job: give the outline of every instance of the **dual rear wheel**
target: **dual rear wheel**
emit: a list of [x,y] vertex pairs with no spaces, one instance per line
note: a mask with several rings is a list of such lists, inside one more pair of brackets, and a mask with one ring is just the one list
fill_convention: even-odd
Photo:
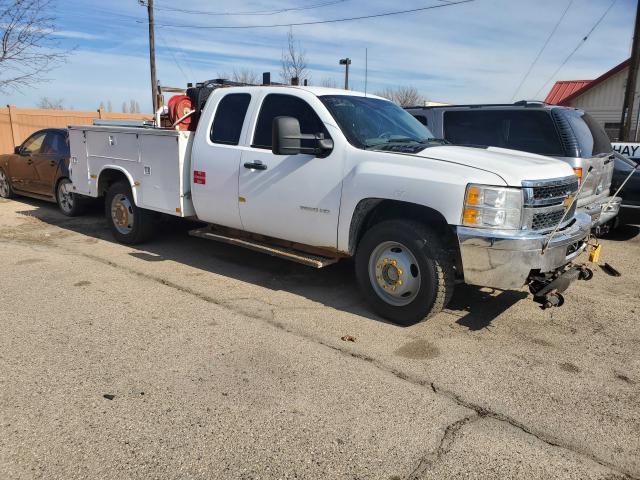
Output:
[[114,236],[119,242],[132,245],[144,242],[150,239],[153,234],[154,226],[154,221],[153,214],[147,210],[139,208],[135,203],[129,182],[119,181],[110,186],[107,192],[105,202],[105,214],[110,228]]

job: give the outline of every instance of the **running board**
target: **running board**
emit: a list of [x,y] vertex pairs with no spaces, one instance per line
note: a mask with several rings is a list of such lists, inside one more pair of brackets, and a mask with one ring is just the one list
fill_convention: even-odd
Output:
[[294,249],[269,243],[261,242],[248,238],[243,238],[226,235],[210,228],[202,228],[189,231],[189,235],[200,238],[216,241],[246,248],[252,250],[288,260],[315,268],[322,268],[337,263],[340,258],[327,257],[311,254]]

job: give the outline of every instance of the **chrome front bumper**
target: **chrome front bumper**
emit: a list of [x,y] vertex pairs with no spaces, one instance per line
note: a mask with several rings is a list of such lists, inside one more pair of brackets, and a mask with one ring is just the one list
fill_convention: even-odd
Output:
[[586,213],[591,217],[592,223],[592,227],[595,227],[603,225],[612,220],[618,215],[622,201],[621,197],[606,197],[590,204],[579,207],[577,212]]
[[578,212],[569,226],[557,231],[543,255],[542,249],[551,234],[537,234],[529,232],[512,232],[463,227],[456,227],[462,260],[465,283],[502,289],[519,289],[525,284],[532,269],[544,273],[553,271],[569,263],[586,248],[588,236],[592,226],[591,217]]

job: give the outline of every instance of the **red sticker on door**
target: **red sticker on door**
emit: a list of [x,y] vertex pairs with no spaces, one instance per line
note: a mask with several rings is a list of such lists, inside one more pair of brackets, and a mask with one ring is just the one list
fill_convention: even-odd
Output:
[[204,171],[194,171],[194,176],[193,180],[194,184],[199,184],[203,185],[206,184],[206,172]]

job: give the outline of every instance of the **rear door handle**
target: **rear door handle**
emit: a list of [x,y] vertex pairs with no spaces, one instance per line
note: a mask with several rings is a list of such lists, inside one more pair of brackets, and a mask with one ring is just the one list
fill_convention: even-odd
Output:
[[248,162],[244,163],[244,167],[248,169],[257,170],[265,170],[267,169],[267,165],[258,160],[257,160],[253,162]]
[[53,160],[52,160],[49,162],[50,166],[55,167],[57,165],[57,161]]

